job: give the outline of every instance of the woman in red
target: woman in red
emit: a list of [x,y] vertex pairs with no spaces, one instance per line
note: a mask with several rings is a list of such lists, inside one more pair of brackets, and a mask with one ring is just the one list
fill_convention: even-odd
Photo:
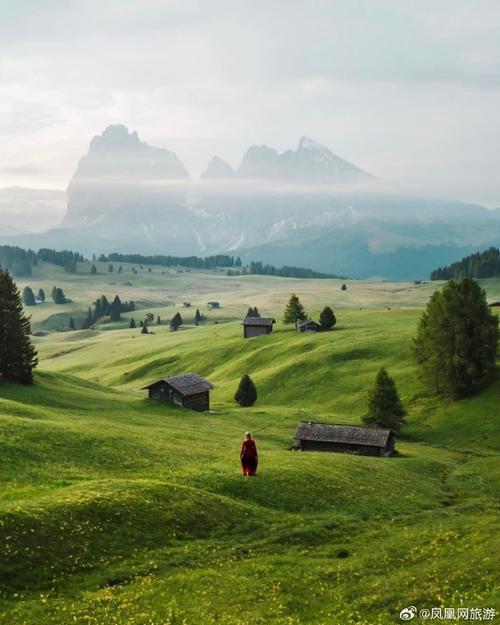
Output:
[[241,463],[244,476],[255,476],[258,463],[258,454],[255,442],[252,437],[250,432],[246,432],[245,437],[242,443],[240,454]]

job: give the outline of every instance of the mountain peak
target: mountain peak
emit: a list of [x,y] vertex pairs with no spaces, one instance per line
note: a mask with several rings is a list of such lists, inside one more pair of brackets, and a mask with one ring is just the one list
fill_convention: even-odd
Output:
[[306,136],[302,136],[300,139],[298,146],[298,150],[305,149],[323,150],[327,150],[327,148],[326,148],[317,142],[310,138]]
[[235,173],[232,167],[225,161],[218,156],[214,156],[209,162],[206,170],[202,173],[201,177],[205,179],[210,179],[219,178],[217,179],[231,178],[235,176]]

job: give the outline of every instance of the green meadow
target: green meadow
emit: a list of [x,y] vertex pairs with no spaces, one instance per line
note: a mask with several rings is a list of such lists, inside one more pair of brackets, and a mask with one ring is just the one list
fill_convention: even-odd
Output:
[[[95,277],[84,264],[75,276],[43,263],[29,279],[18,280],[19,287],[45,288],[48,298],[55,283],[73,302],[60,306],[49,302],[29,309],[34,330],[48,333],[34,339],[41,359],[32,388],[0,381],[0,623],[7,625],[248,625],[371,625],[400,623],[399,612],[403,607],[499,607],[497,588],[500,546],[498,518],[500,375],[474,397],[455,403],[428,395],[419,383],[409,349],[422,308],[439,283],[414,284],[347,281],[347,292],[337,280],[302,280],[156,268],[108,273],[104,264]],[[394,378],[409,416],[392,459],[290,451],[297,423],[303,419],[359,424],[366,407],[367,391],[382,364]],[[199,373],[213,383],[210,415],[149,402],[141,388],[156,378],[188,371]],[[296,292],[314,319],[325,304],[336,310],[337,324],[332,332],[302,335],[280,321],[289,293]],[[82,320],[90,303],[102,294],[136,302],[137,311],[123,315],[123,320],[88,330],[67,331],[70,316]],[[249,305],[278,320],[273,335],[244,340],[240,323]],[[239,448],[244,430],[253,431],[261,458],[257,478],[243,479],[239,464]],[[258,399],[253,408],[239,408],[232,398],[243,373],[249,373],[257,385]],[[165,323],[151,326],[152,335],[128,328],[130,317],[141,320],[150,311]],[[483,281],[489,299],[500,299],[500,280]],[[167,321],[179,310],[185,323],[178,332],[170,332]],[[197,327],[192,318],[198,307],[207,319]],[[208,312],[206,301],[219,300],[221,309]]]

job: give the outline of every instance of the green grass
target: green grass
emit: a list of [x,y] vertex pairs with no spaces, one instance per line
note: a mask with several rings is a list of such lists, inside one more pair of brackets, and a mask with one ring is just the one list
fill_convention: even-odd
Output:
[[[418,384],[409,348],[422,304],[436,285],[351,284],[344,301],[335,281],[299,281],[254,277],[228,278],[222,274],[160,273],[70,276],[50,266],[41,266],[30,285],[58,283],[74,301],[74,311],[95,295],[115,293],[106,281],[132,280],[138,297],[118,291],[122,299],[135,299],[168,320],[170,301],[192,300],[194,313],[199,302],[220,298],[224,307],[199,327],[190,326],[174,334],[161,325],[149,337],[113,324],[95,331],[55,332],[36,341],[41,363],[32,388],[0,382],[0,623],[7,625],[132,624],[236,625],[250,622],[275,625],[385,624],[398,622],[402,606],[499,607],[494,585],[498,568],[498,408],[500,377],[474,397],[456,404],[428,396]],[[358,424],[365,409],[367,389],[382,363],[394,377],[408,410],[408,425],[397,444],[398,455],[390,459],[289,451],[298,420],[306,418]],[[315,315],[327,303],[337,311],[338,325],[333,332],[303,336],[278,322],[274,335],[245,341],[238,321],[249,304],[277,317],[290,290],[296,290]],[[141,387],[156,377],[194,370],[214,382],[211,414],[200,414],[147,402]],[[240,476],[238,452],[243,431],[253,430],[261,456],[258,478],[246,480]],[[239,409],[231,399],[241,374],[247,372],[256,380],[259,398],[253,409]],[[35,325],[55,329],[55,306],[48,304],[34,309]],[[488,282],[489,293],[498,293],[498,282]]]

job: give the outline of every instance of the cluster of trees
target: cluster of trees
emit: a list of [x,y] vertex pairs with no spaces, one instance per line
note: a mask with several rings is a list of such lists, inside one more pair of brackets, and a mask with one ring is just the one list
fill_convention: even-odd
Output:
[[500,248],[491,247],[483,252],[479,252],[465,257],[461,260],[450,265],[436,270],[431,273],[431,280],[447,280],[454,279],[459,280],[466,277],[473,278],[487,278],[500,276]]
[[157,265],[165,267],[174,266],[179,266],[189,268],[212,269],[219,267],[241,267],[241,258],[227,255],[215,255],[203,258],[194,256],[184,257],[165,255],[156,255],[126,254],[112,253],[107,255],[102,254],[99,258],[99,261],[105,263],[129,263],[139,265]]
[[252,274],[285,277],[299,278],[303,279],[312,278],[320,279],[337,278],[339,277],[335,275],[318,272],[311,269],[293,266],[286,266],[278,267],[268,264],[264,264],[259,261],[251,261],[248,268],[248,273]]
[[257,307],[249,307],[247,313],[246,317],[252,317],[256,318],[260,317],[260,314]]
[[86,329],[91,327],[101,319],[109,316],[111,321],[121,321],[121,313],[135,311],[135,305],[133,301],[127,302],[122,302],[119,296],[115,295],[114,299],[111,302],[103,295],[92,304],[88,309],[87,315],[82,324],[82,329]]
[[37,354],[31,341],[31,329],[29,319],[24,313],[21,297],[19,290],[8,272],[0,269],[0,377],[4,379],[29,384],[33,382],[33,370],[37,364]]
[[85,261],[84,257],[81,253],[68,250],[57,251],[49,248],[41,248],[36,254],[37,259],[46,262],[66,268],[74,266],[76,271],[76,263]]
[[[434,293],[420,319],[412,348],[422,381],[430,392],[443,395],[453,400],[459,400],[473,393],[483,382],[488,380],[495,369],[500,336],[498,316],[493,315],[486,299],[486,294],[472,278],[465,278],[459,281],[451,280],[440,290]],[[368,411],[363,420],[368,424],[392,429],[398,432],[404,421],[405,410],[400,399],[394,382],[385,369],[381,367],[368,397]]]
[[0,266],[11,274],[16,277],[28,277],[32,275],[32,266],[37,264],[37,254],[32,250],[27,250],[14,246],[0,246]]
[[60,305],[68,303],[69,301],[66,297],[62,288],[61,288],[54,286],[51,293],[52,301],[53,299],[54,303]]
[[[308,316],[300,300],[296,294],[291,294],[289,301],[286,306],[283,319],[285,324],[294,324],[297,328],[298,323],[308,318]],[[329,306],[325,306],[320,314],[319,323],[321,329],[325,331],[329,330],[335,326],[337,321],[334,312]]]

